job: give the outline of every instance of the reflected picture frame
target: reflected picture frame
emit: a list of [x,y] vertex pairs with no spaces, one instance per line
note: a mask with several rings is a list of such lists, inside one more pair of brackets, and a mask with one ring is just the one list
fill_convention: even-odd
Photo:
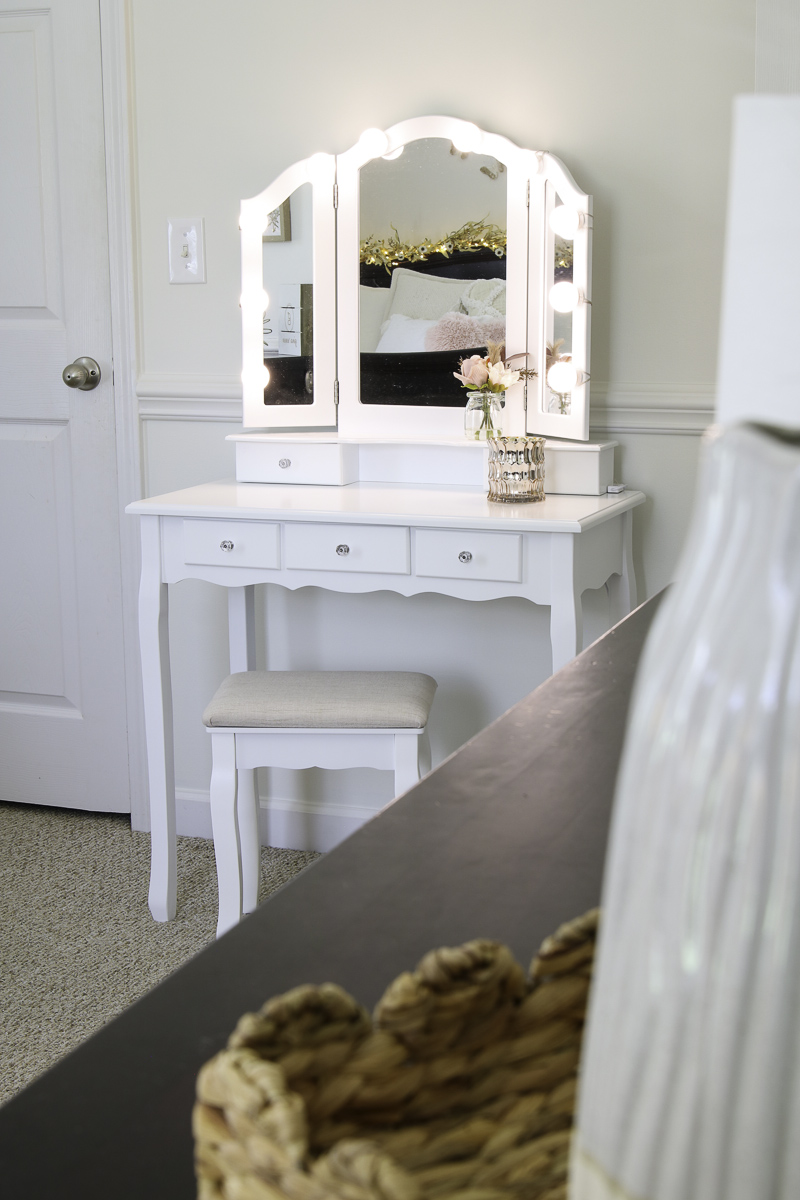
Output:
[[269,213],[267,226],[262,235],[262,242],[286,242],[291,241],[291,218],[290,199],[286,198],[278,207]]

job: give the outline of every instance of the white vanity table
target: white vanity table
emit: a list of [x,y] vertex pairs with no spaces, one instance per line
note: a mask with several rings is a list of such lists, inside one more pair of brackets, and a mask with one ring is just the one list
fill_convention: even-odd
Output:
[[[189,577],[228,587],[231,672],[255,668],[254,589],[259,582],[358,593],[387,590],[407,596],[428,592],[470,601],[518,596],[549,608],[553,671],[572,659],[582,646],[582,591],[606,586],[612,623],[626,615],[637,602],[631,548],[633,509],[646,499],[639,491],[610,494],[614,443],[589,443],[589,399],[592,203],[559,160],[545,151],[528,150],[455,117],[413,117],[385,131],[369,130],[345,154],[317,154],[291,167],[241,207],[244,434],[236,434],[236,481],[220,481],[137,502],[126,510],[142,519],[140,627],[152,822],[151,912],[160,921],[175,916],[175,807],[167,609],[169,585]],[[545,501],[533,503],[490,503],[487,498],[485,448],[463,438],[466,393],[452,377],[460,358],[491,346],[525,375],[505,383],[504,434],[545,436]],[[291,238],[266,233],[281,206],[291,206]]]
[[632,510],[646,499],[640,491],[600,496],[550,496],[542,503],[514,505],[489,504],[484,489],[360,483],[342,487],[254,484],[220,481],[136,502],[126,510],[141,517],[142,547],[140,630],[152,826],[152,864],[149,903],[154,918],[164,921],[175,916],[175,808],[168,622],[168,587],[183,578],[199,579],[228,587],[231,672],[255,668],[254,585],[273,581],[291,589],[312,585],[340,592],[394,591],[404,595],[432,592],[474,601],[516,595],[550,608],[550,634],[555,671],[582,648],[581,592],[588,588],[608,587],[611,622],[623,618],[637,602],[631,552]]

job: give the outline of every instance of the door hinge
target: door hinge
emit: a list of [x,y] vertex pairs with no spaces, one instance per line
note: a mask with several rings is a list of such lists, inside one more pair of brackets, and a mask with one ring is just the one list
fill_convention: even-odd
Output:
[[339,382],[337,378],[334,382],[334,402],[337,407],[339,403]]
[[526,187],[526,206],[529,207],[530,205],[530,180],[527,180]]
[[338,183],[333,183],[333,205],[334,209],[338,209]]

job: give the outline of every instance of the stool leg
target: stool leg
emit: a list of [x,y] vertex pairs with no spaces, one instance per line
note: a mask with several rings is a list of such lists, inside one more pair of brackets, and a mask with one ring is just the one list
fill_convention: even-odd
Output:
[[415,731],[407,734],[403,733],[397,733],[394,738],[395,778],[395,796],[399,796],[413,786],[420,779],[419,756],[419,745],[420,735]]
[[256,789],[256,777],[254,769],[239,769],[237,775],[237,814],[242,872],[242,907],[244,913],[250,913],[257,908],[260,871],[260,834],[258,816],[258,799]]
[[235,735],[231,733],[212,733],[212,770],[210,790],[211,812],[219,896],[219,911],[216,935],[219,937],[240,920],[242,913],[242,879],[239,838],[236,811],[236,768]]
[[430,739],[429,739],[427,727],[418,740],[419,745],[418,758],[421,776],[423,776],[430,772],[432,764]]

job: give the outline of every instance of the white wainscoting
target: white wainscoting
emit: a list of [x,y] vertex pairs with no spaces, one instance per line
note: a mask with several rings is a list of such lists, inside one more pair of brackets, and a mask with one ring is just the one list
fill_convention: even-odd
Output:
[[[337,803],[332,801],[313,802],[273,796],[267,799],[260,798],[259,819],[261,845],[304,850],[328,851],[332,849],[382,809],[362,805]],[[212,831],[208,791],[176,787],[176,821],[178,832],[181,836],[212,838]]]

